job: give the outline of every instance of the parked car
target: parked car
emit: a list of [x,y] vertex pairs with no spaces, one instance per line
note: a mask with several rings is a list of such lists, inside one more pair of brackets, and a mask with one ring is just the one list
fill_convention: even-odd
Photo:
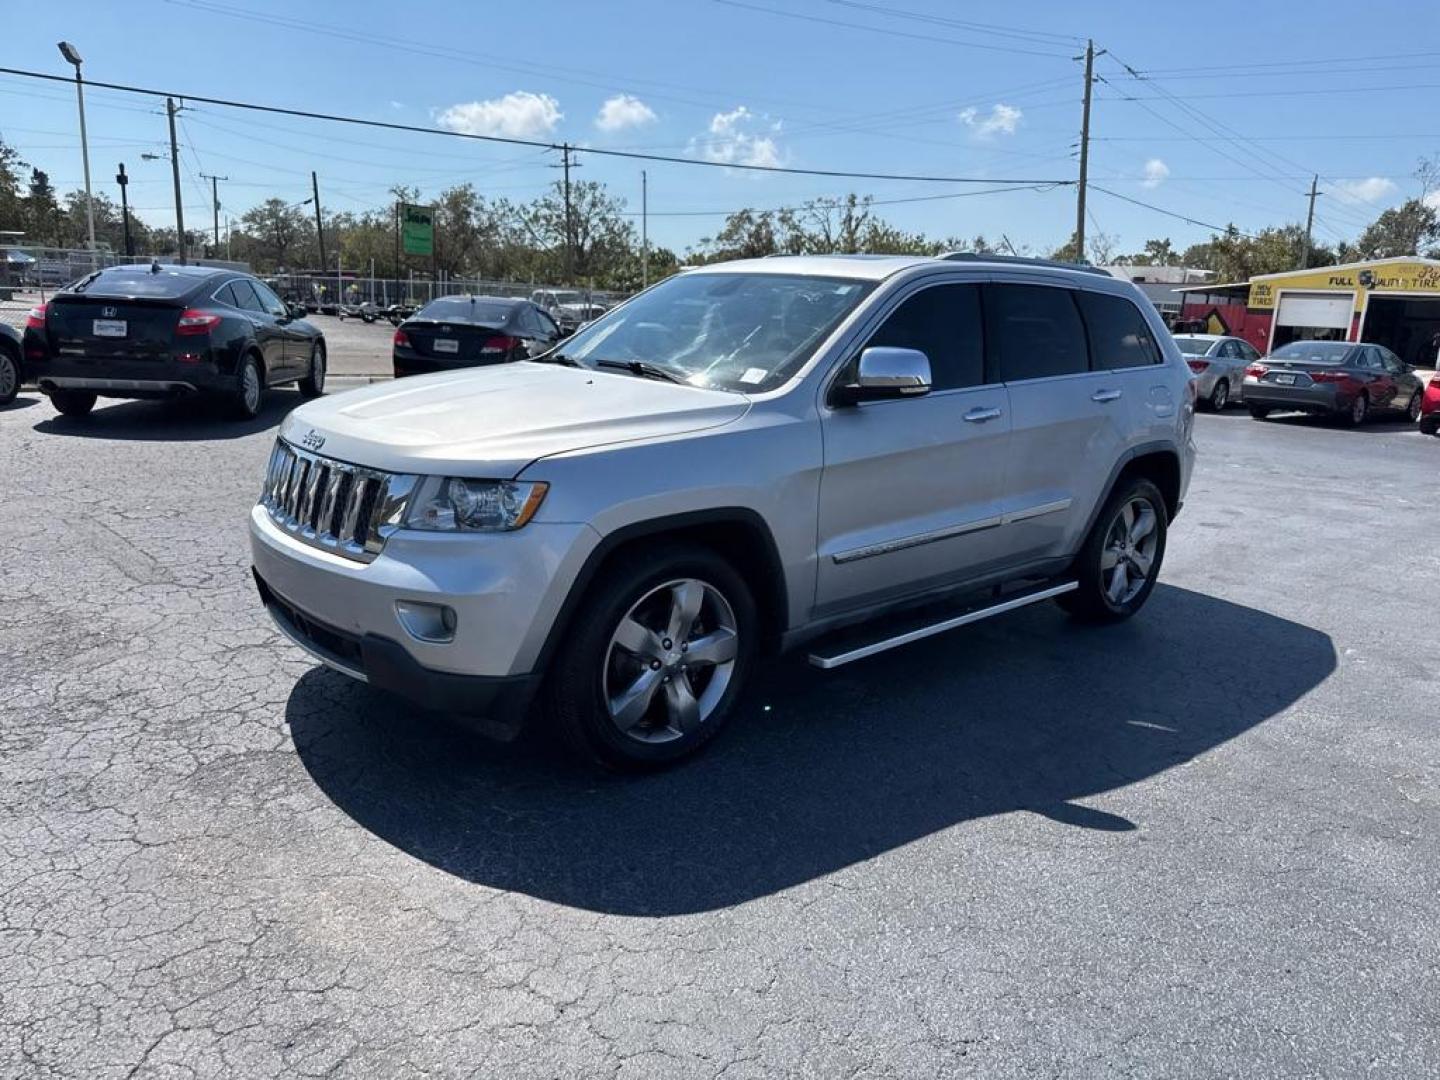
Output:
[[1375,344],[1326,341],[1294,341],[1278,348],[1246,370],[1243,397],[1253,418],[1264,419],[1275,411],[1298,411],[1335,416],[1354,426],[1361,424],[1375,411],[1401,411],[1413,422],[1420,417],[1423,390],[1419,376],[1387,348]]
[[1135,615],[1152,591],[1192,471],[1194,382],[1154,308],[1133,285],[1096,272],[1033,260],[805,256],[732,262],[676,275],[603,317],[543,359],[431,377],[423,385],[379,384],[299,408],[284,421],[250,523],[254,575],[262,600],[284,635],[334,669],[432,708],[474,717],[492,735],[514,737],[532,705],[585,757],[615,768],[646,768],[676,760],[708,742],[733,710],[760,653],[809,645],[811,663],[828,669],[976,620],[1053,597],[1080,618],[1113,622]]
[[98,397],[146,399],[205,394],[224,398],[237,418],[254,418],[261,409],[265,388],[294,382],[307,399],[322,394],[327,373],[324,336],[256,278],[229,269],[156,264],[115,266],[88,274],[30,312],[24,333],[27,372],[59,412],[75,417],[89,413]]
[[1432,435],[1440,434],[1440,373],[1431,376],[1423,396],[1419,421],[1420,430],[1423,434]]
[[22,340],[20,332],[6,324],[0,324],[0,406],[7,405],[14,400],[24,379]]
[[1174,334],[1177,346],[1186,357],[1186,362],[1196,377],[1198,398],[1214,411],[1220,412],[1232,401],[1241,400],[1245,369],[1260,358],[1259,351],[1242,339],[1230,336],[1199,333]]
[[531,301],[546,311],[557,323],[563,335],[572,334],[581,326],[604,313],[605,307],[588,299],[586,294],[576,290],[554,289],[539,289],[532,292]]
[[444,371],[522,360],[550,350],[562,336],[554,320],[535,304],[521,299],[466,295],[443,297],[431,301],[399,326],[393,336],[392,360],[395,377]]

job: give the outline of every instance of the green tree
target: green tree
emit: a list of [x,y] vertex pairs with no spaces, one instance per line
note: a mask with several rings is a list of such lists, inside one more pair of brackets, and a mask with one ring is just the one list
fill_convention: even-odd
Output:
[[56,199],[56,195],[47,173],[37,168],[32,170],[25,205],[25,231],[31,240],[39,243],[60,244],[61,212]]
[[288,205],[280,198],[271,198],[246,212],[241,218],[241,224],[247,238],[248,258],[254,269],[264,271],[295,268],[293,257],[297,249],[302,247],[308,236],[313,236],[314,226],[304,208]]
[[24,231],[27,227],[27,208],[21,192],[20,172],[27,167],[16,150],[0,139],[0,231]]
[[1420,254],[1423,247],[1429,252],[1440,237],[1440,218],[1435,209],[1418,198],[1408,200],[1399,206],[1384,211],[1361,235],[1356,246],[1361,258],[1381,258]]

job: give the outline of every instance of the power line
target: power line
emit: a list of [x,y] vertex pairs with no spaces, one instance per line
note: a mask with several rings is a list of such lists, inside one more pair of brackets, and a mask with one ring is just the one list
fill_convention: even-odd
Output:
[[1176,219],[1220,233],[1225,233],[1233,229],[1236,234],[1251,239],[1258,239],[1258,236],[1236,229],[1231,225],[1222,226],[1207,222],[1115,192],[1092,182],[1090,188],[1117,199]]
[[[87,80],[87,84],[101,88],[160,97],[171,95],[189,101],[238,109],[388,130],[399,131],[501,144],[525,146],[558,151],[565,144],[512,137],[484,135],[302,110],[122,84]],[[714,161],[596,147],[572,148],[575,153],[694,166],[780,174],[875,180],[948,183],[1066,184],[1072,181],[1049,178],[1021,178],[967,177],[884,173]],[[4,67],[0,73],[67,84],[72,80],[64,76]]]
[[[971,191],[887,199],[872,199],[862,204],[857,203],[857,208],[906,204],[946,200],[1012,192],[1049,191],[1061,186],[1057,184],[1017,185]],[[648,217],[727,217],[745,210],[758,214],[776,214],[805,208],[803,203],[765,209],[745,208],[724,210],[661,211],[648,211]],[[818,196],[806,202],[840,201],[845,196]],[[640,216],[638,212],[624,211],[621,216]]]
[[858,30],[873,34],[879,34],[936,44],[945,44],[979,50],[1046,57],[1056,59],[1069,59],[1068,52],[1044,51],[992,44],[966,41],[957,39],[883,28],[815,15],[767,7],[738,0],[713,0],[716,4],[810,22]]
[[887,17],[907,19],[1015,39],[1069,47],[1073,47],[1086,40],[1079,36],[962,20],[850,0],[826,0],[831,4],[878,13]]

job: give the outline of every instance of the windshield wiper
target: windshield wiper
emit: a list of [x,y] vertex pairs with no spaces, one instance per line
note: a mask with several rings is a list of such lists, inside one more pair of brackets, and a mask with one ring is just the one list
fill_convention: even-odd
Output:
[[577,360],[565,354],[557,352],[550,352],[537,357],[530,358],[532,362],[557,364],[565,366],[577,367],[581,366]]
[[595,367],[628,371],[634,375],[680,384],[690,385],[686,378],[672,370],[662,366],[638,360],[623,360],[601,359],[594,362]]

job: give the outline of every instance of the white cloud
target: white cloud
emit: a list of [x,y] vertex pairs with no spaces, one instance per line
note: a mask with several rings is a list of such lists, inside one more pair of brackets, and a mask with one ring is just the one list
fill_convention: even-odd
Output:
[[1344,203],[1374,203],[1397,191],[1397,184],[1388,177],[1373,176],[1364,179],[1337,181],[1330,189],[1338,200]]
[[612,132],[645,125],[657,121],[657,115],[649,106],[636,97],[626,94],[619,94],[609,98],[603,103],[594,124],[601,131]]
[[958,114],[959,121],[972,130],[977,138],[987,139],[997,134],[1010,135],[1014,134],[1023,118],[1023,112],[1020,108],[1000,103],[993,105],[988,115],[982,116],[975,107],[968,107]]
[[1156,188],[1167,179],[1170,174],[1170,169],[1164,161],[1158,158],[1153,158],[1146,161],[1142,171],[1142,187],[1149,188]]
[[497,99],[456,104],[441,111],[436,118],[439,125],[450,130],[469,134],[524,138],[550,133],[563,117],[556,99],[546,94],[537,94],[526,91],[516,91]]
[[742,105],[729,112],[715,114],[710,122],[706,136],[691,141],[691,151],[700,153],[708,160],[730,164],[750,165],[774,167],[783,164],[783,156],[777,142],[772,136],[780,131],[782,123],[755,114]]

